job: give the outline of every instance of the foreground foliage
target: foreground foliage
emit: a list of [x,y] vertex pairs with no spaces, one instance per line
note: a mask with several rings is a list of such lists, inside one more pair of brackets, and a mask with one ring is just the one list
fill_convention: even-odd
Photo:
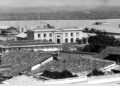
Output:
[[95,69],[94,70],[86,76],[90,77],[93,76],[98,76],[106,74],[105,73],[99,70]]
[[42,76],[54,79],[60,79],[64,78],[77,77],[77,75],[74,75],[70,72],[66,70],[64,70],[61,72],[56,71],[52,72],[47,70],[45,70],[41,76]]

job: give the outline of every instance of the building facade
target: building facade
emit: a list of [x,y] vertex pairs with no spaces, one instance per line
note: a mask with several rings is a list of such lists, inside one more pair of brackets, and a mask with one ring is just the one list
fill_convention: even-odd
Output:
[[[34,40],[46,40],[56,43],[60,44],[65,43],[73,43],[77,42],[78,39],[80,39],[84,44],[87,43],[88,35],[87,33],[82,32],[82,28],[74,27],[70,27],[55,29],[57,28],[50,28],[38,27],[34,29]],[[83,40],[84,38],[84,42]]]

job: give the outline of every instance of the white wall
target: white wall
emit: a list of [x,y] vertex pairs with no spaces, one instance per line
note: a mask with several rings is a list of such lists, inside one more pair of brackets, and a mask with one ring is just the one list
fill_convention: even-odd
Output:
[[[71,41],[71,38],[73,38],[73,42],[76,42],[76,38],[82,39],[84,37],[88,37],[88,34],[87,33],[83,33],[82,31],[75,30],[77,31],[72,31],[68,30],[70,31],[62,31],[53,33],[52,31],[50,32],[51,31],[46,32],[42,32],[38,31],[40,32],[35,32],[34,35],[34,39],[37,40],[41,40],[46,39],[47,40],[52,39],[52,41],[56,43],[56,41],[58,37],[56,37],[57,35],[55,34],[60,33],[61,33],[60,40],[61,38],[61,43],[65,43],[65,39],[67,38],[68,39],[68,43],[72,42]],[[47,37],[45,37],[44,39],[43,34],[46,33]],[[49,37],[49,33],[52,33],[52,37]],[[79,36],[76,35],[76,32],[79,32]],[[68,37],[65,36],[65,33],[68,33]],[[38,38],[38,34],[41,34],[41,37]],[[73,33],[73,36],[71,36],[71,33]]]

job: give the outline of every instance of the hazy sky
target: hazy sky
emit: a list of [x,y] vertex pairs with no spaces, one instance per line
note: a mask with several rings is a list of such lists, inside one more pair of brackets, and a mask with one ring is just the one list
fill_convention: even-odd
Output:
[[63,6],[67,5],[72,6],[95,6],[102,5],[115,6],[119,6],[120,4],[120,0],[0,0],[0,6],[4,6],[7,7],[5,6],[9,7],[13,6],[14,7],[20,7],[35,6]]

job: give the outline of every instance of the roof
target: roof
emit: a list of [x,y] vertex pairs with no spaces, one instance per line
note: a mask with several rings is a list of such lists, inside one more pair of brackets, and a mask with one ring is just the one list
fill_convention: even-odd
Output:
[[75,46],[79,44],[75,43],[63,43],[62,46],[69,47]]
[[37,72],[39,72],[39,73],[45,70],[54,71],[58,71],[60,72],[64,70],[67,70],[73,73],[78,73],[82,72],[89,71],[96,68],[98,69],[103,68],[114,63],[115,62],[109,61],[107,61],[99,59],[95,59],[87,55],[78,54],[70,53],[60,53],[60,57],[62,58],[58,59],[58,61],[54,60],[50,62],[49,62],[46,64],[40,67]]
[[25,33],[21,33],[17,35],[16,36],[16,37],[25,38],[27,37],[27,34]]
[[96,54],[95,58],[99,58],[103,59],[109,55],[110,54],[120,55],[120,47],[108,47],[106,48],[97,55]]
[[37,64],[42,62],[51,57],[51,54],[43,52],[31,52],[23,50],[24,51],[11,51],[2,56],[1,61],[1,63],[0,68],[7,67],[9,67],[9,70],[6,70],[0,71],[0,73],[2,73],[7,76],[9,76],[17,74],[18,72],[22,72],[32,67],[33,66],[37,65]]
[[72,26],[74,27],[68,27],[56,28],[52,28],[42,27],[38,27],[33,30],[35,31],[56,31],[54,32],[61,31],[82,31],[84,29],[82,27],[78,27]]
[[19,40],[17,41],[0,41],[0,47],[4,48],[15,47],[27,47],[32,46],[30,47],[37,46],[41,46],[46,45],[44,46],[53,45],[59,45],[52,42],[45,40]]
[[2,30],[10,28],[10,26],[0,26],[0,29],[4,29]]

